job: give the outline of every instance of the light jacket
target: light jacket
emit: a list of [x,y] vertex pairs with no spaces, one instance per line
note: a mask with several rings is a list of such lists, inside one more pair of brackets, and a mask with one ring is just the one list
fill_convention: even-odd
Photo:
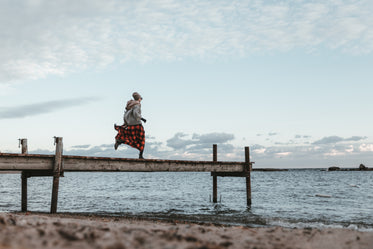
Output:
[[126,108],[126,110],[123,117],[124,121],[125,124],[130,125],[135,125],[142,124],[141,117],[142,119],[141,112],[141,104],[139,103],[134,104],[136,105],[129,105],[129,103],[127,103],[127,107],[131,106],[129,107],[131,108]]

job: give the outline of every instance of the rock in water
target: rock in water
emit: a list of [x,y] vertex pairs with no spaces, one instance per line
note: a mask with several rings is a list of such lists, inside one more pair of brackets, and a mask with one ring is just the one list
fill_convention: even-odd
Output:
[[328,170],[329,171],[336,171],[340,170],[340,168],[336,166],[331,166],[333,167],[329,167]]
[[360,164],[359,166],[359,170],[367,170],[368,169],[364,164]]

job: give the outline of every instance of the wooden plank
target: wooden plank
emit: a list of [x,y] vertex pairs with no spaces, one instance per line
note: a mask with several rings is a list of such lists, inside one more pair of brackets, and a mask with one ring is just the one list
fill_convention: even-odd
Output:
[[64,157],[64,171],[111,171],[144,172],[192,172],[234,172],[243,171],[245,165],[240,163],[234,164],[226,164],[223,162],[204,162],[182,161],[169,161],[161,160],[163,161],[151,160],[136,160],[130,161],[116,160],[84,159],[80,159],[68,158]]
[[[64,171],[102,171],[100,172],[111,171],[138,172],[162,172],[166,171],[173,172],[243,172],[245,167],[245,162],[222,162],[200,161],[161,160],[151,159],[144,160],[138,159],[96,157],[74,156],[63,155],[63,167]],[[52,170],[54,162],[54,155],[46,155],[30,154],[24,155],[20,154],[0,153],[0,170],[9,171],[32,170]]]
[[12,171],[33,170],[52,170],[54,156],[52,155],[39,155],[33,154],[35,155],[27,154],[16,154],[0,153],[0,170]]
[[22,171],[22,173],[24,173],[27,178],[34,177],[50,177],[54,175],[54,172],[50,170],[45,171],[43,170],[39,170],[35,171]]
[[247,177],[249,174],[246,172],[211,172],[211,176],[228,177]]

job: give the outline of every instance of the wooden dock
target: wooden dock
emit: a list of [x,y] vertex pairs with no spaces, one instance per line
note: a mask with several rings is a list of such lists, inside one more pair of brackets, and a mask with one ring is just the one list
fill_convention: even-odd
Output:
[[197,161],[175,160],[141,159],[116,158],[108,157],[95,157],[79,156],[63,155],[63,145],[61,137],[55,137],[56,152],[55,155],[28,154],[27,147],[27,139],[21,139],[22,150],[22,154],[6,153],[0,153],[0,171],[7,172],[22,172],[21,176],[22,182],[22,192],[21,203],[22,211],[27,212],[27,179],[31,177],[53,176],[52,196],[51,205],[51,213],[56,213],[57,209],[59,178],[64,176],[64,172],[210,172],[213,179],[213,202],[217,203],[217,177],[246,177],[247,206],[251,206],[251,183],[250,174],[253,162],[250,162],[249,147],[245,147],[245,162],[223,162],[217,160],[217,145],[213,145],[212,161]]

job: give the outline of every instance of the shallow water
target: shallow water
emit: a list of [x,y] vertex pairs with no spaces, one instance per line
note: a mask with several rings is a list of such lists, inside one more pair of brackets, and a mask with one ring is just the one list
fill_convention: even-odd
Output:
[[[249,210],[246,205],[246,197],[245,178],[218,177],[218,200],[222,201],[216,204],[211,202],[212,188],[212,178],[209,173],[177,173],[173,172],[151,173],[128,173],[124,172],[100,173],[65,173],[65,177],[60,179],[60,187],[58,205],[58,212],[88,213],[151,217],[156,218],[174,219],[256,226],[278,225],[288,227],[345,227],[362,230],[373,230],[373,172],[354,171],[328,172],[315,169],[311,170],[293,170],[282,172],[252,172],[252,205]],[[28,210],[33,211],[49,212],[52,186],[52,177],[28,178]],[[0,174],[0,211],[21,211],[21,183],[20,174]]]

